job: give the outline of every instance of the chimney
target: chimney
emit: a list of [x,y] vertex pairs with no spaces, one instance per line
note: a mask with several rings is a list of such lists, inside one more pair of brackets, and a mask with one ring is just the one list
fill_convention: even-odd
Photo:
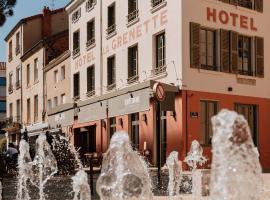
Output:
[[51,20],[52,11],[49,9],[50,8],[45,6],[43,9],[43,13],[42,26],[42,36],[43,38],[51,36],[52,32],[52,18]]

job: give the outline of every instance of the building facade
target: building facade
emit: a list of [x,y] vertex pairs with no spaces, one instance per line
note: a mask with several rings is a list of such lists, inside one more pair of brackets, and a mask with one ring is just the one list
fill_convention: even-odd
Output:
[[[111,135],[118,130],[126,130],[129,134],[133,146],[140,151],[148,150],[151,154],[151,162],[155,165],[162,166],[169,153],[174,150],[178,151],[181,160],[185,157],[193,140],[198,140],[202,145],[207,156],[211,161],[211,140],[212,136],[211,117],[224,108],[235,110],[245,116],[249,123],[254,143],[258,148],[262,165],[265,170],[270,169],[269,147],[267,148],[268,135],[269,101],[270,95],[266,88],[270,81],[267,65],[270,61],[264,54],[267,50],[268,38],[266,37],[268,32],[267,19],[269,14],[265,12],[270,6],[270,2],[259,0],[251,1],[191,0],[177,1],[173,0],[131,1],[122,2],[111,0],[99,1],[88,0],[84,1],[73,1],[67,5],[66,9],[69,15],[71,63],[71,94],[76,107],[70,112],[75,122],[69,121],[75,145],[82,147],[82,152],[106,151]],[[161,94],[167,97],[160,102],[158,96],[161,93],[157,88],[165,90]]]
[[5,121],[6,117],[6,95],[7,97],[6,92],[6,63],[4,62],[0,62],[0,119],[1,123]]

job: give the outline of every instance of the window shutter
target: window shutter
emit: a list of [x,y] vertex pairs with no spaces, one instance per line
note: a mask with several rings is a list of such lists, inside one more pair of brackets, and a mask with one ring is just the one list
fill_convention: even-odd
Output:
[[230,43],[231,41],[231,49],[230,54],[231,54],[230,58],[231,58],[230,62],[231,70],[232,73],[238,73],[238,33],[233,31],[231,31],[230,34],[231,38]]
[[191,68],[199,68],[200,66],[200,24],[194,23],[190,23],[190,48]]
[[259,12],[263,12],[263,0],[255,0],[255,9]]
[[222,29],[221,32],[221,48],[220,46],[221,52],[221,71],[224,72],[229,72],[230,70],[230,32]]
[[256,60],[255,58],[256,68],[256,76],[259,77],[263,78],[264,76],[264,39],[259,37],[256,37],[255,40],[255,52]]

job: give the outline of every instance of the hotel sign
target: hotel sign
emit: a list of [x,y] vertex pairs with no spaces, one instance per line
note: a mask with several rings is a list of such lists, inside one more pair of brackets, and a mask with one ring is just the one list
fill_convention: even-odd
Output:
[[207,21],[211,22],[218,23],[218,22],[225,25],[231,25],[235,27],[239,27],[243,29],[254,31],[257,31],[258,29],[256,26],[254,18],[232,12],[228,12],[224,10],[218,10],[214,8],[207,7]]

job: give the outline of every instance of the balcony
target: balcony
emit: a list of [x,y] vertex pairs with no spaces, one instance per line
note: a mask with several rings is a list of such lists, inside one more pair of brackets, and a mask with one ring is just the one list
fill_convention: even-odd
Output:
[[8,89],[9,93],[9,94],[13,93],[13,85],[9,85]]
[[156,68],[155,67],[152,71],[151,69],[151,75],[152,77],[157,76],[168,73],[166,72],[167,68],[167,66],[165,65],[161,66],[160,66]]
[[80,48],[79,47],[75,49],[74,49],[72,53],[73,57],[75,57],[79,55],[80,53]]
[[130,84],[134,83],[138,81],[139,77],[138,75],[134,75],[136,76],[132,76],[127,79],[127,83]]
[[15,48],[15,52],[17,56],[20,52],[20,46],[19,45]]
[[21,87],[21,81],[19,80],[20,81],[16,81],[16,89],[20,89]]
[[9,62],[11,62],[13,58],[12,54],[9,54],[8,58]]
[[10,116],[10,117],[5,119],[6,127],[8,128],[12,128],[12,127],[16,129],[17,128],[19,129],[20,128],[21,120],[21,116]]
[[88,91],[86,94],[87,97],[91,97],[95,95],[95,90],[90,90],[92,91]]
[[95,44],[95,38],[92,38],[88,40],[86,44],[87,49],[88,49],[94,46]]
[[127,20],[128,24],[129,24],[134,21],[138,19],[139,14],[139,10],[137,10],[139,9],[135,10],[127,15]]
[[107,91],[108,91],[112,90],[116,88],[116,83],[113,83],[107,86]]
[[116,34],[116,24],[114,24],[110,26],[106,29],[107,35],[108,36],[110,36],[114,34],[115,32]]

